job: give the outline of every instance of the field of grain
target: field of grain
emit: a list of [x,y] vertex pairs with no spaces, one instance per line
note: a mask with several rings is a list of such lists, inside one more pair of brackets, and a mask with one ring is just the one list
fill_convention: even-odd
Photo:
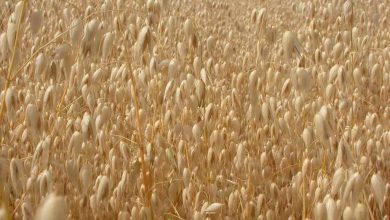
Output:
[[180,219],[197,220],[206,219],[307,220],[390,220],[390,0],[90,0],[24,0],[18,1],[2,0],[0,4],[0,220],[24,220],[109,219],[128,220]]

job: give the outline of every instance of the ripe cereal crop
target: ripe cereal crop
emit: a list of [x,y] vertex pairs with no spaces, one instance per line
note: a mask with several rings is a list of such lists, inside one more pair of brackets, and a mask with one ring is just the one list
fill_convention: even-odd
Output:
[[222,219],[293,220],[390,220],[390,0],[255,0],[93,0],[89,1],[25,0],[3,0],[0,6],[0,220],[130,219],[137,220],[171,219],[206,220]]

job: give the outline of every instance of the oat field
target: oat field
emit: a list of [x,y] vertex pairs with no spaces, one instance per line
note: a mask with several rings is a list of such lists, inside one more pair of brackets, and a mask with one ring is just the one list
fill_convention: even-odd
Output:
[[205,219],[310,220],[390,220],[390,0],[84,0],[1,0],[0,5],[0,220],[50,220],[93,219],[144,220],[173,219],[200,220]]

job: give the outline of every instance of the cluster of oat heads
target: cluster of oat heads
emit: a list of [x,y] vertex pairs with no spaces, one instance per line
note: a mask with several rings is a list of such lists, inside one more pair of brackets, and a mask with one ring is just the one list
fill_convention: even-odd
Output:
[[284,1],[160,0],[48,1],[24,0],[20,1],[2,1],[0,8],[0,219],[268,219],[317,219],[322,220],[345,219],[390,219],[390,2],[386,0],[370,1],[344,0]]

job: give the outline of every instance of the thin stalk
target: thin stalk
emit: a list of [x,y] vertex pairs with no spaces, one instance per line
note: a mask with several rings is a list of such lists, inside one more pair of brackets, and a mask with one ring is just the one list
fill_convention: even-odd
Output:
[[[17,26],[17,29],[15,37],[15,41],[12,53],[11,62],[9,66],[6,79],[6,83],[4,92],[6,93],[11,83],[11,77],[14,64],[15,60],[16,50],[18,43],[20,30],[23,16],[24,16],[25,6],[28,0],[24,0],[22,6],[21,12],[19,18]],[[6,95],[5,93],[2,102],[2,104],[0,112],[0,122],[2,119],[5,108],[5,101]]]
[[[4,92],[4,96],[2,102],[0,113],[0,121],[2,121],[3,115],[5,109],[5,105],[6,93],[8,89],[11,84],[11,77],[14,64],[15,60],[16,51],[18,43],[21,25],[25,10],[26,6],[28,0],[24,0],[22,6],[21,12],[19,18],[17,26],[17,29],[15,37],[15,41],[12,53],[11,62],[8,69],[7,75],[5,88]],[[12,218],[9,214],[10,213],[8,209],[9,209],[8,204],[9,195],[8,194],[5,198],[5,191],[3,187],[0,191],[1,194],[2,204],[5,208],[6,216],[7,216],[9,220],[13,219]]]
[[[144,155],[145,155],[145,144],[143,135],[143,131],[140,120],[139,113],[139,108],[138,95],[137,84],[131,67],[129,55],[129,51],[128,51],[126,46],[125,45],[126,54],[126,58],[127,62],[126,63],[129,69],[130,74],[131,86],[131,91],[133,98],[132,97],[137,121],[137,125],[139,136],[139,157],[141,161],[141,166],[143,178],[143,183],[145,187],[145,199],[146,207],[150,208],[151,212],[152,220],[153,218],[153,212],[151,204],[151,184],[150,177],[151,173],[149,168],[146,166],[145,161]],[[149,175],[147,174],[148,172],[149,170]]]

